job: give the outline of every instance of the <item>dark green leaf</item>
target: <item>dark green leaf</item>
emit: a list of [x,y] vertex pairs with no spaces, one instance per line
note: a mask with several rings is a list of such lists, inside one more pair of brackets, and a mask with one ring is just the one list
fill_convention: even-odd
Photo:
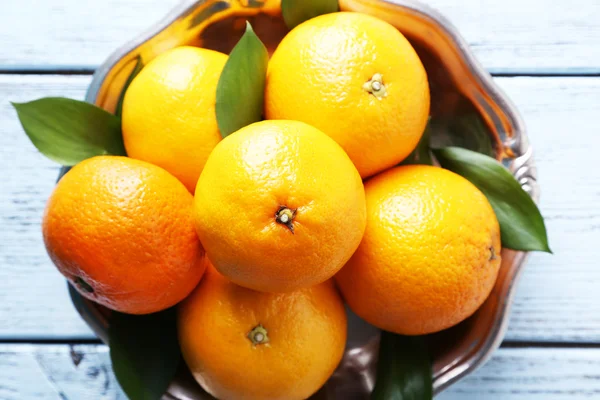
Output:
[[508,170],[493,158],[468,150],[456,147],[448,147],[446,148],[433,150],[434,154],[442,167],[450,170],[466,178],[483,192],[494,209],[500,225],[502,246],[510,249],[526,251],[539,251],[550,252],[545,224],[539,210],[534,202]]
[[400,165],[409,165],[418,164],[429,165],[433,165],[432,159],[430,151],[430,129],[428,125],[419,142],[416,147],[413,151]]
[[432,369],[429,355],[423,339],[418,336],[404,336],[382,331],[375,387],[371,396],[371,400],[431,400],[433,396]]
[[131,73],[125,83],[122,90],[118,100],[116,109],[115,114],[120,117],[122,114],[122,110],[125,94],[133,79],[137,76],[144,66],[142,61],[141,56],[137,56],[136,63]]
[[465,148],[471,150],[490,156],[495,156],[495,152],[493,146],[491,133],[478,113],[473,112],[464,115],[441,118],[432,118],[427,126],[431,134],[430,142],[432,148],[439,148],[453,146]]
[[303,22],[310,19],[323,14],[338,12],[338,0],[282,0],[281,5],[282,15],[287,27],[292,29]]
[[253,31],[251,25],[247,22],[246,31],[232,51],[219,79],[216,97],[216,114],[218,126],[222,136],[225,137],[243,127],[262,119],[264,92],[268,60],[268,53],[264,45]]
[[154,314],[136,316],[114,312],[110,318],[109,335],[110,356],[116,378],[124,391],[131,400],[159,400],[166,391],[176,372],[181,360],[181,356],[177,338],[176,319],[176,309],[173,308]]
[[63,165],[74,165],[83,160],[98,155],[126,155],[121,132],[121,124],[119,118],[96,106],[85,102],[59,97],[48,97],[25,103],[12,103],[16,110],[24,130],[32,142],[41,153],[52,160]]

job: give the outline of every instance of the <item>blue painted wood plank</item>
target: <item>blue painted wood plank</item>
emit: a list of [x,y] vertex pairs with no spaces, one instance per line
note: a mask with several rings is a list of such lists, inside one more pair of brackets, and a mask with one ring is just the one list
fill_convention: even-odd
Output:
[[[440,10],[460,31],[472,47],[482,64],[491,71],[501,73],[542,73],[597,74],[600,69],[600,2],[587,0],[571,0],[568,5],[540,0],[507,0],[500,2],[493,0],[427,0],[427,4]],[[88,70],[96,68],[113,50],[136,36],[162,18],[179,0],[148,1],[144,0],[59,0],[42,2],[35,0],[21,0],[4,7],[0,16],[0,71],[49,69]]]
[[[488,363],[438,396],[438,400],[571,400],[600,398],[600,349],[500,348]],[[0,345],[0,399],[7,400],[40,399],[49,400],[126,400],[112,372],[107,347],[100,345],[78,345],[74,346],[60,345]]]
[[[600,147],[600,137],[594,128],[600,104],[600,78],[499,78],[498,82],[516,103],[525,118],[536,154],[542,191],[542,210],[547,220],[554,255],[534,254],[525,270],[517,292],[507,336],[508,341],[600,342],[600,271],[597,267],[600,254],[597,244],[600,240],[600,176],[589,150]],[[56,339],[93,338],[92,333],[79,318],[71,305],[61,276],[52,266],[44,250],[39,226],[44,206],[56,179],[59,167],[38,154],[24,134],[8,101],[24,101],[48,95],[63,95],[81,99],[90,80],[88,76],[0,76],[0,168],[3,172],[0,194],[0,318],[0,339]]]
[[523,348],[499,349],[489,362],[472,375],[454,385],[436,398],[440,400],[464,400],[468,399],[503,400],[515,399],[542,400],[600,399],[600,349],[565,349],[543,348],[533,349]]
[[518,289],[507,338],[513,340],[600,342],[600,293],[597,289],[600,284],[600,247],[600,176],[593,150],[600,146],[600,138],[595,127],[600,107],[600,78],[498,78],[500,85],[514,101],[524,118],[534,151],[541,189],[541,209],[546,219],[553,255],[537,253],[532,255]]
[[90,76],[0,76],[0,167],[2,171],[0,193],[0,319],[0,339],[93,338],[91,331],[80,318],[70,302],[64,280],[49,260],[42,241],[40,226],[42,212],[58,175],[59,166],[41,156],[31,144],[22,130],[9,101],[24,102],[44,96],[59,95],[80,99],[90,81]]

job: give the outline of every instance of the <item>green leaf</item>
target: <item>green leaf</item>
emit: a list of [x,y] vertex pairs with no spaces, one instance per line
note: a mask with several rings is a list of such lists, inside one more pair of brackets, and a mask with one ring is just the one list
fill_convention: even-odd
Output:
[[375,386],[371,396],[371,400],[429,400],[433,398],[432,368],[430,358],[423,338],[418,336],[403,336],[384,331],[382,331]]
[[122,137],[120,118],[94,105],[85,102],[59,97],[48,97],[25,103],[12,103],[16,110],[21,123],[28,137],[39,151],[50,159],[63,165],[72,166],[85,159],[99,155],[126,155]]
[[285,23],[288,28],[292,29],[303,22],[320,15],[330,13],[337,12],[339,9],[337,0],[282,0],[281,4],[282,14]]
[[116,378],[124,391],[131,400],[159,400],[166,391],[176,372],[181,360],[181,356],[177,338],[176,319],[176,309],[172,308],[158,313],[145,315],[130,315],[114,312],[111,316],[109,330],[109,336],[110,356]]
[[495,153],[493,146],[490,132],[479,114],[473,112],[458,116],[454,116],[443,118],[435,117],[430,120],[428,125],[428,129],[431,133],[430,143],[432,148],[439,148],[453,146],[465,148],[471,150],[493,157]]
[[428,125],[419,142],[417,146],[407,158],[400,163],[400,165],[411,165],[416,164],[429,165],[433,165],[430,149],[430,134],[431,134],[429,125]]
[[247,22],[246,31],[232,51],[219,79],[216,97],[216,115],[218,125],[221,135],[225,137],[243,127],[262,119],[265,86],[268,58],[268,53],[264,45],[253,31],[251,25]]
[[122,114],[122,110],[125,94],[130,85],[133,80],[139,73],[143,69],[144,65],[141,56],[137,56],[136,63],[131,73],[125,83],[122,90],[117,103],[115,114],[120,117]]
[[466,178],[483,192],[494,209],[500,225],[502,246],[513,250],[551,252],[549,247],[546,229],[543,218],[537,206],[528,194],[524,191],[519,183],[508,170],[493,158],[469,150],[456,147],[433,149],[434,154],[442,167],[450,170]]

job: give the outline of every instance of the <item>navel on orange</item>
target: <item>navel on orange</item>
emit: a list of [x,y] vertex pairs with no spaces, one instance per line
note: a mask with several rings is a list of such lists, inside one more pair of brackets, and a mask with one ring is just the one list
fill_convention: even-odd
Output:
[[197,284],[204,271],[204,253],[195,231],[192,214],[193,198],[181,182],[161,168],[145,162],[124,157],[102,156],[88,159],[75,166],[59,181],[48,202],[43,219],[42,231],[47,251],[58,269],[84,296],[114,310],[132,314],[153,313],[172,306],[187,296]]
[[216,51],[186,46],[175,48],[162,54],[150,62],[131,83],[124,98],[122,121],[124,143],[129,157],[147,161],[165,169],[182,181],[189,191],[193,192],[200,173],[211,151],[221,139],[217,124],[215,111],[216,89],[221,72],[227,60],[227,56]]
[[425,70],[416,52],[404,36],[390,24],[369,15],[349,12],[340,12],[320,16],[306,21],[291,31],[278,46],[269,63],[265,96],[265,114],[268,119],[290,119],[306,122],[320,129],[340,144],[349,155],[363,178],[384,170],[397,164],[407,157],[416,146],[422,135],[428,118],[430,101],[428,82]]
[[373,178],[365,184],[367,203],[367,227],[360,246],[349,262],[335,277],[345,299],[354,312],[370,323],[382,329],[400,334],[413,335],[427,334],[448,328],[462,321],[475,312],[488,296],[494,285],[501,261],[501,249],[499,225],[493,210],[484,195],[473,185],[461,176],[440,168],[420,165],[393,168]]
[[344,351],[347,330],[345,309],[340,296],[330,280],[314,286],[287,293],[278,294],[258,292],[235,285],[226,279],[209,265],[205,276],[200,284],[188,298],[180,304],[178,311],[178,324],[179,340],[184,358],[191,372],[203,388],[216,398],[232,400],[275,399],[306,399],[318,390],[332,374],[340,361]]
[[217,145],[208,160],[198,182],[195,197],[195,214],[198,233],[211,261],[222,274],[237,284],[257,290],[275,292],[289,291],[323,282],[335,274],[350,257],[360,242],[365,226],[366,214],[363,183],[356,169],[342,148],[324,133],[302,122],[290,121],[263,121],[243,128],[227,137]]

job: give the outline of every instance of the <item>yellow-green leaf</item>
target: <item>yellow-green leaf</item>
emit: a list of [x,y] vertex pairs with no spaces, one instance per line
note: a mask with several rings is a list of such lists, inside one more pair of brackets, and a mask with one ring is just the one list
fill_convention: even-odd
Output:
[[337,0],[282,0],[281,5],[283,19],[289,29],[292,29],[303,22],[320,15],[330,13],[337,12],[339,8]]
[[487,198],[494,210],[500,224],[502,247],[524,251],[539,251],[550,252],[544,220],[538,208],[530,196],[524,191],[519,183],[507,169],[496,160],[480,153],[457,147],[448,147],[433,150],[434,154],[442,167],[450,170],[466,178],[477,187]]
[[262,119],[265,86],[268,58],[268,53],[264,45],[253,31],[251,25],[247,22],[246,31],[232,51],[219,79],[216,97],[216,114],[218,126],[223,138],[243,127]]
[[92,104],[62,97],[48,97],[25,103],[12,103],[16,110],[21,123],[30,140],[40,152],[50,159],[63,165],[72,166],[85,159],[99,155],[126,155],[122,137],[120,118]]

